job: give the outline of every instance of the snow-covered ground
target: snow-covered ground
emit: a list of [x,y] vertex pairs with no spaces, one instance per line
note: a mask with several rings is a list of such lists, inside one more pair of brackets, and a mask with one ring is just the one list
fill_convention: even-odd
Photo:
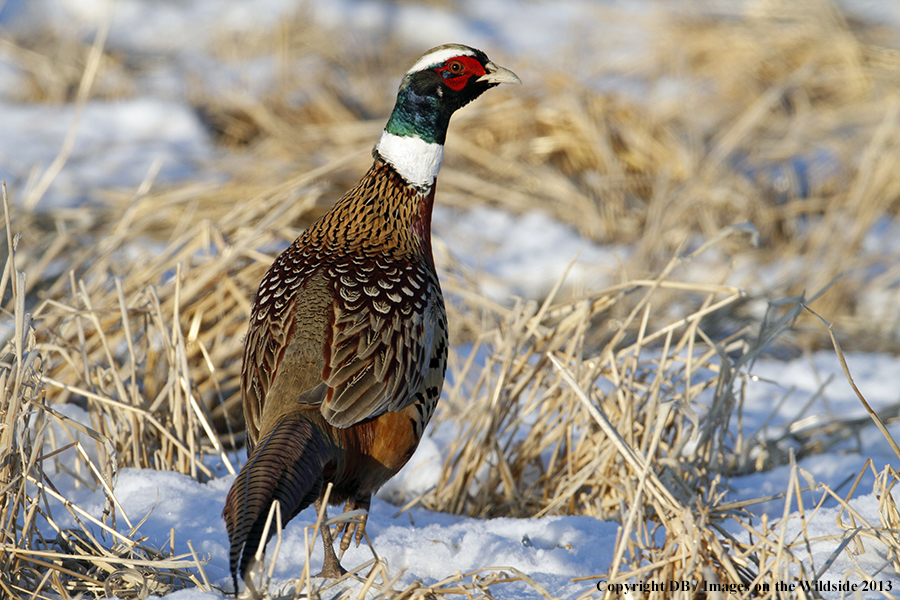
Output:
[[[488,565],[518,569],[534,578],[556,597],[576,597],[591,588],[592,582],[570,582],[572,578],[602,573],[607,570],[618,524],[585,517],[548,517],[537,519],[496,519],[484,521],[414,508],[396,518],[392,518],[399,508],[377,498],[372,505],[366,530],[377,553],[387,562],[388,572],[394,575],[406,568],[401,583],[407,585],[418,579],[428,583],[439,581],[457,572],[468,573]],[[150,544],[161,546],[169,537],[172,527],[176,528],[175,553],[189,554],[188,540],[201,556],[210,559],[204,568],[212,584],[231,590],[231,579],[228,567],[228,540],[220,513],[233,478],[223,477],[206,484],[200,484],[186,476],[170,472],[124,469],[119,476],[115,494],[133,523],[150,514],[139,530]],[[305,557],[304,527],[315,524],[315,512],[309,509],[293,520],[284,532],[273,577],[275,586],[302,575]],[[364,543],[358,549],[352,546],[341,562],[349,568],[372,559],[372,554]],[[223,598],[222,594],[201,592],[195,589],[178,591],[171,595],[172,599]],[[526,585],[501,586],[506,593],[496,598],[529,598]],[[99,494],[79,506],[99,515],[104,508],[104,498]],[[317,573],[322,567],[321,540],[312,554],[311,573]],[[268,547],[269,557],[274,550],[274,543]]]
[[[187,100],[187,78],[196,78],[209,89],[247,93],[265,89],[277,69],[266,59],[239,64],[218,62],[207,46],[215,34],[274,24],[300,8],[329,28],[339,25],[362,35],[402,34],[412,47],[430,47],[435,40],[452,40],[540,60],[571,49],[570,40],[582,39],[578,52],[598,54],[624,65],[639,58],[645,45],[637,17],[659,9],[653,3],[636,0],[620,4],[621,19],[598,33],[589,17],[597,3],[586,0],[519,2],[512,0],[464,0],[454,7],[350,0],[297,3],[287,0],[186,0],[178,3],[147,0],[9,0],[0,3],[0,26],[21,32],[50,29],[90,40],[108,14],[112,16],[107,46],[122,52],[151,57],[132,100],[87,103],[70,159],[38,205],[40,209],[91,202],[98,189],[136,187],[161,160],[160,178],[168,182],[214,176],[207,164],[218,152]],[[594,583],[571,580],[607,571],[618,524],[581,517],[479,520],[413,509],[394,519],[396,507],[376,498],[367,531],[393,574],[406,569],[402,581],[437,581],[457,571],[467,572],[489,564],[520,569],[559,598],[574,598],[590,590]],[[466,266],[486,271],[480,280],[486,294],[499,299],[510,296],[541,297],[576,254],[580,255],[575,271],[587,287],[603,286],[628,248],[603,248],[579,237],[575,231],[539,213],[512,215],[488,207],[459,214],[438,207],[435,228]],[[227,540],[220,512],[233,477],[225,475],[204,485],[174,473],[126,469],[120,473],[115,494],[133,523],[148,517],[139,529],[150,545],[163,546],[177,525],[176,553],[187,553],[187,540],[209,560],[205,570],[213,583],[229,589]],[[801,413],[812,422],[865,413],[831,352],[822,352],[785,362],[762,360],[753,365],[744,408],[744,430],[771,438]],[[0,51],[0,178],[7,180],[17,201],[27,201],[36,181],[35,169],[45,169],[58,153],[75,114],[72,106],[22,105],[14,101],[24,74]],[[799,466],[834,489],[871,459],[878,470],[898,460],[878,431],[868,424],[858,435],[827,453],[800,460]],[[900,402],[900,360],[888,355],[850,355],[850,367],[861,390],[876,410]],[[437,479],[441,442],[429,438],[383,494],[414,493],[428,488]],[[882,547],[866,538],[864,554],[842,553],[825,578],[859,569],[900,590],[900,576],[887,564]],[[306,511],[287,527],[274,573],[277,582],[298,576],[304,567],[303,528],[314,521],[313,511]],[[790,469],[785,467],[730,481],[734,500],[787,491]],[[825,509],[805,512],[807,532],[816,538],[841,534],[833,502]],[[846,2],[857,14],[900,25],[900,14],[891,2]],[[870,493],[873,477],[867,477],[850,505],[871,524],[879,524],[878,499]],[[105,504],[102,494],[68,489],[83,507],[99,516]],[[811,545],[813,572],[826,563],[836,545],[833,541]],[[870,244],[879,252],[883,241],[896,240],[897,223],[883,223]],[[503,587],[497,598],[539,597],[524,585]],[[344,564],[353,566],[370,558],[367,548],[350,549]],[[172,595],[179,600],[224,596],[185,589]],[[794,512],[788,524],[788,539],[798,533],[801,515]],[[779,517],[784,509],[777,501],[756,509]],[[322,564],[319,550],[312,557],[313,572]],[[871,309],[880,311],[892,299],[886,298]],[[900,425],[891,427],[892,436],[900,437]],[[809,507],[822,495],[811,493]],[[883,597],[874,591],[862,597]]]
[[[383,498],[413,497],[433,486],[438,479],[445,436],[427,437],[409,464],[374,498],[366,531],[392,575],[407,570],[399,582],[407,585],[418,579],[431,584],[457,572],[473,572],[487,565],[518,569],[530,576],[556,598],[576,598],[591,590],[597,582],[571,580],[607,572],[619,524],[581,516],[483,520],[431,512],[417,507],[397,516],[398,508]],[[204,567],[211,583],[229,590],[228,542],[220,512],[233,477],[224,475],[204,485],[177,473],[124,468],[119,474],[116,496],[132,524],[146,518],[139,530],[151,546],[163,547],[176,527],[175,554],[187,554],[189,539],[195,550],[210,561]],[[786,362],[768,359],[758,362],[750,372],[754,376],[747,385],[744,418],[744,433],[772,438],[802,414],[819,424],[829,419],[867,416],[844,376],[835,354],[824,352]],[[869,458],[877,471],[897,463],[897,457],[875,428],[869,425],[854,438],[828,452],[799,461],[798,467],[845,498],[849,490],[847,479],[859,473]],[[816,511],[823,491],[804,492],[805,513],[798,513],[794,502],[785,525],[787,543],[803,541],[803,528],[812,541],[811,566],[814,573],[830,559],[841,537],[861,523],[840,527],[836,502],[828,501]],[[897,404],[900,399],[900,359],[881,355],[851,354],[846,359],[859,387],[875,410]],[[892,568],[885,545],[860,536],[865,552],[840,554],[821,580],[836,585],[856,569],[900,591],[900,577]],[[292,521],[284,532],[273,575],[275,587],[301,575],[305,559],[305,530],[316,522],[314,510],[307,510]],[[789,491],[792,469],[786,465],[767,472],[731,479],[729,500],[752,499]],[[869,526],[882,526],[877,495],[872,493],[873,476],[868,474],[849,504]],[[99,517],[107,501],[101,491],[67,490],[78,505]],[[491,588],[495,597],[509,600],[541,597],[524,583]],[[351,547],[342,562],[347,566],[362,564],[373,556],[364,543],[359,549]],[[784,499],[749,508],[752,512],[779,519],[784,511]],[[171,597],[179,600],[224,597],[195,590],[176,591]],[[312,553],[311,568],[314,574],[322,567],[321,544]],[[62,410],[73,418],[86,418],[77,407],[69,406]],[[745,531],[735,523],[730,533],[747,542]],[[900,438],[900,423],[888,428],[895,439]],[[862,593],[863,598],[883,598],[882,593]],[[810,483],[800,471],[800,486]],[[850,582],[861,582],[859,575],[849,575]],[[805,545],[795,551],[805,557]],[[822,597],[840,597],[827,591]],[[75,525],[61,518],[60,525]],[[274,540],[267,549],[272,556]]]

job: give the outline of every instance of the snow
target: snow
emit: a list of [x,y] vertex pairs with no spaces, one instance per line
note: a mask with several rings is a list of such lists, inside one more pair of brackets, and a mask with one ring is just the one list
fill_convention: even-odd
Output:
[[199,50],[207,46],[219,31],[239,32],[261,27],[270,27],[295,11],[298,3],[288,0],[247,0],[237,3],[227,0],[186,0],[182,2],[156,2],[144,0],[27,0],[11,1],[6,19],[24,30],[53,29],[87,37],[93,35],[99,25],[106,20],[110,21],[109,45],[118,49],[152,53],[169,51],[173,48]]
[[496,302],[507,303],[510,297],[543,298],[550,292],[570,263],[574,261],[566,282],[569,287],[584,289],[602,289],[612,284],[621,264],[632,253],[630,248],[598,245],[581,237],[572,227],[556,221],[543,211],[535,210],[518,215],[482,205],[462,212],[438,205],[434,208],[433,231],[446,242],[455,258],[472,271],[482,293]]
[[[649,2],[622,3],[622,22],[598,25],[591,17],[598,3],[585,0],[518,2],[511,0],[464,0],[452,6],[347,0],[298,3],[287,0],[194,0],[174,3],[147,0],[9,0],[0,3],[0,25],[21,33],[43,29],[91,40],[100,23],[111,14],[109,48],[158,60],[148,61],[135,98],[113,102],[92,101],[86,106],[70,158],[38,207],[44,209],[91,202],[100,189],[136,187],[160,163],[159,180],[171,182],[212,176],[204,165],[217,151],[187,99],[187,79],[194,76],[211,89],[256,94],[272,83],[277,69],[270,58],[227,64],[208,49],[218,35],[269,26],[302,9],[325,27],[345,27],[355,35],[401,34],[409,47],[429,47],[446,39],[551,62],[580,38],[585,57],[601,53],[624,68],[641,57],[645,35],[628,16],[654,10]],[[448,440],[446,435],[425,438],[410,463],[374,500],[368,524],[368,535],[393,574],[406,570],[400,582],[435,582],[457,571],[467,572],[489,564],[521,570],[560,598],[576,598],[594,585],[571,579],[606,572],[619,524],[578,516],[480,520],[413,509],[395,518],[397,508],[385,500],[412,499],[435,485]],[[438,206],[434,218],[435,230],[464,265],[475,271],[482,293],[501,302],[512,296],[541,299],[575,257],[572,278],[576,287],[595,289],[609,284],[631,248],[598,247],[540,211],[517,215],[485,207],[462,212]],[[213,583],[229,590],[228,549],[221,508],[232,479],[218,464],[219,478],[202,484],[175,473],[123,468],[118,477],[115,494],[133,523],[151,546],[163,547],[176,527],[175,553],[186,553],[188,539],[209,562],[204,568]],[[833,417],[866,416],[832,352],[822,351],[787,362],[763,359],[752,366],[744,409],[744,432],[774,439],[800,415],[822,422]],[[59,152],[74,117],[73,105],[29,105],[12,102],[23,79],[14,62],[2,55],[0,69],[0,178],[7,180],[17,201],[27,199],[35,169],[45,169]],[[872,460],[876,471],[897,461],[885,439],[869,424],[830,453],[801,459],[798,467],[835,489]],[[804,514],[793,505],[784,524],[788,540],[800,536],[802,515],[811,543],[813,572],[823,566],[846,531],[833,502],[813,511],[822,492],[809,492]],[[854,354],[847,358],[860,389],[876,410],[900,403],[900,359],[891,356]],[[880,542],[865,538],[865,553],[841,553],[827,576],[839,584],[839,574],[858,570],[900,585]],[[299,575],[304,564],[304,529],[315,521],[311,509],[296,517],[286,529],[274,573],[276,585]],[[749,498],[786,491],[793,473],[787,466],[729,481],[732,499]],[[898,304],[900,273],[890,268],[881,271],[882,291],[863,300],[873,313]],[[897,223],[879,222],[866,243],[866,252],[881,256],[896,252]],[[879,499],[869,492],[874,478],[867,476],[849,506],[871,524],[879,523]],[[104,510],[103,493],[61,486],[61,490],[98,518]],[[871,1],[850,3],[857,14],[899,21],[895,4]],[[177,600],[220,599],[225,594],[187,589],[170,595]],[[538,598],[525,585],[502,588],[496,598]],[[752,509],[776,519],[785,510],[782,499]],[[350,549],[344,564],[354,565],[371,558],[367,548]],[[792,269],[788,266],[759,274],[774,280]],[[74,405],[63,408],[73,418],[87,419]],[[313,573],[322,565],[320,549],[312,557]],[[900,439],[900,425],[892,425],[891,434]],[[735,525],[734,535],[747,535]]]
[[[395,518],[398,509],[380,498],[400,488],[406,496],[419,493],[434,485],[440,469],[437,444],[426,437],[412,462],[373,501],[366,529],[379,556],[385,559],[391,574],[405,568],[410,573],[400,581],[408,584],[417,579],[436,582],[455,572],[470,572],[488,565],[519,569],[550,589],[577,595],[585,591],[590,583],[571,583],[570,578],[606,571],[609,555],[597,549],[614,545],[618,524],[585,517],[549,517],[533,519],[494,519],[486,521],[414,508]],[[160,548],[168,544],[171,532],[175,527],[175,554],[189,553],[188,540],[207,563],[204,568],[212,583],[229,590],[231,579],[228,564],[228,540],[220,514],[233,476],[223,476],[202,484],[185,475],[171,472],[126,468],[119,471],[114,493],[131,523],[141,522],[139,530],[149,545]],[[274,575],[275,584],[295,578],[302,572],[305,554],[304,528],[315,524],[315,511],[307,509],[292,521],[283,533]],[[107,501],[102,493],[63,488],[61,492],[77,501],[79,506],[99,518]],[[373,557],[364,543],[360,548],[351,547],[342,562],[346,565],[360,564]],[[197,596],[195,590],[182,590],[169,595],[174,600],[199,597],[222,598],[220,594]],[[310,559],[313,574],[323,566],[320,543]],[[67,406],[64,412],[77,420],[90,421],[77,407]],[[64,527],[77,526],[70,516],[58,513],[57,522]],[[516,598],[524,589],[511,586],[506,597]],[[269,557],[274,551],[274,540],[266,550]],[[121,513],[117,520],[126,531]]]
[[[158,160],[161,166],[155,181],[168,182],[201,176],[200,166],[215,154],[208,135],[194,112],[187,105],[151,98],[138,98],[111,102],[96,101],[87,104],[80,118],[78,132],[68,161],[54,181],[41,205],[42,209],[80,204],[90,198],[94,190],[105,188],[136,188],[148,175]],[[0,102],[0,130],[6,132],[0,139],[0,177],[13,189],[26,182],[35,168],[46,169],[59,152],[75,117],[73,105],[40,106]],[[24,201],[30,194],[26,187],[14,197]]]
[[[559,598],[575,598],[589,591],[596,581],[575,581],[571,579],[607,572],[619,524],[581,516],[554,516],[526,519],[501,518],[485,520],[432,512],[416,507],[398,515],[398,508],[386,500],[409,500],[436,484],[448,437],[426,436],[412,460],[373,500],[366,531],[391,574],[406,570],[397,585],[407,585],[417,580],[432,584],[458,572],[472,572],[487,565],[518,569]],[[189,553],[188,540],[207,563],[204,568],[212,584],[229,590],[228,542],[220,512],[233,479],[217,464],[221,476],[203,484],[181,474],[128,468],[119,471],[115,494],[131,523],[141,522],[139,530],[149,546],[166,547],[173,527],[176,531],[174,553]],[[768,359],[757,362],[747,388],[746,430],[755,431],[775,410],[774,424],[791,421],[824,381],[832,380],[805,413],[822,416],[864,414],[833,353],[822,352],[787,362]],[[816,510],[822,491],[804,492],[805,513],[798,512],[795,502],[789,506],[789,518],[781,522],[788,542],[804,543],[803,530],[809,537],[814,572],[830,558],[841,538],[864,522],[854,521],[831,500]],[[835,490],[843,482],[846,497],[846,478],[855,476],[871,458],[877,471],[897,460],[881,435],[871,426],[860,432],[860,447],[852,452],[837,451],[800,460],[801,485],[807,485],[802,471]],[[871,405],[877,410],[900,402],[900,358],[853,353],[847,359]],[[310,508],[291,521],[283,533],[272,577],[276,590],[301,574],[305,558],[305,528],[315,525],[315,513]],[[869,575],[881,573],[877,579],[900,587],[883,542],[860,537],[866,552],[839,556],[821,581],[841,584],[841,574],[858,570]],[[767,472],[732,479],[729,501],[787,492],[793,475],[788,465]],[[879,497],[871,492],[873,477],[867,475],[848,506],[871,526],[880,526]],[[106,499],[102,493],[64,487],[60,490],[97,518],[103,513]],[[495,587],[495,598],[539,598],[525,584]],[[348,566],[362,564],[373,557],[366,545],[350,548],[343,561]],[[775,520],[784,514],[784,500],[776,500],[750,509]],[[169,595],[174,600],[227,597],[185,589]],[[321,544],[313,550],[310,566],[312,574],[322,568]],[[89,421],[79,408],[68,404],[62,411],[76,420]],[[733,523],[729,529],[736,538],[751,541],[743,527]],[[797,401],[780,403],[783,394],[790,389]],[[70,517],[58,515],[61,526],[75,526]],[[900,423],[889,428],[894,438],[900,438]],[[268,545],[267,558],[273,557],[275,540]],[[883,597],[874,592],[861,597]],[[120,530],[126,526],[118,515]],[[825,591],[825,598],[838,596]]]

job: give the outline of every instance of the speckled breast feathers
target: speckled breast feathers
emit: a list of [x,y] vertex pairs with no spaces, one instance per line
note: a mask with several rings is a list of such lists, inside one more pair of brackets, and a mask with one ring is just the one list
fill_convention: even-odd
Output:
[[[421,222],[430,216],[433,190],[422,191],[405,185],[389,166],[377,161],[368,174],[328,213],[310,228],[273,264],[260,286],[245,350],[242,384],[249,437],[255,442],[266,427],[260,417],[264,403],[295,402],[318,408],[329,423],[340,429],[416,403],[422,404],[419,434],[430,416],[441,388],[446,361],[447,343],[446,315],[431,253],[430,224]],[[266,409],[272,417],[297,408],[286,406],[281,410]]]

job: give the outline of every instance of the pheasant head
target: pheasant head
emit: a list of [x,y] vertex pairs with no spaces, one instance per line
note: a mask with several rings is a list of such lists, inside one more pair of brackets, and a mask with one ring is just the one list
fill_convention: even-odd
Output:
[[401,83],[394,109],[375,148],[375,155],[390,164],[411,185],[421,188],[432,187],[441,165],[445,138],[450,119],[454,112],[478,97],[485,91],[502,83],[522,83],[513,72],[490,61],[482,51],[460,44],[446,44],[429,50],[407,71]]

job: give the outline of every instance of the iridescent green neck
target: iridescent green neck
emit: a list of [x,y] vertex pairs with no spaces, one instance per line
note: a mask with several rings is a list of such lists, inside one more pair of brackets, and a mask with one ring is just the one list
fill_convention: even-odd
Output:
[[395,106],[385,128],[387,132],[397,136],[406,137],[417,137],[428,143],[444,144],[447,130],[452,111],[447,109],[439,96],[421,94],[417,94],[409,79],[405,79],[400,88]]

